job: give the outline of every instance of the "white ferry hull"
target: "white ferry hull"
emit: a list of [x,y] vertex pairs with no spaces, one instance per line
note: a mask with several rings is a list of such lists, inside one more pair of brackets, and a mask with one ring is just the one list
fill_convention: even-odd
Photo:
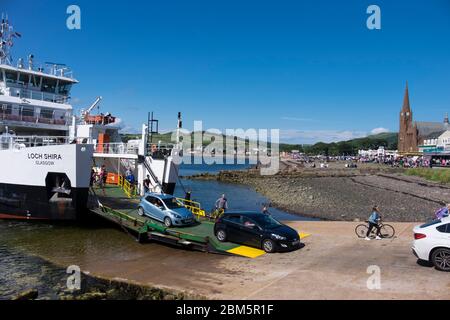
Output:
[[93,145],[69,144],[71,145],[61,145],[25,148],[18,150],[0,150],[0,219],[55,220],[72,220],[80,218],[86,210],[90,179],[90,172],[92,164]]

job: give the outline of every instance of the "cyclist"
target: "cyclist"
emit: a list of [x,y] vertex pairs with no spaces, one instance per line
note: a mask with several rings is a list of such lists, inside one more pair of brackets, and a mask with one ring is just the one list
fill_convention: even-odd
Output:
[[446,205],[448,206],[438,209],[435,213],[436,220],[437,219],[441,219],[445,217],[449,216],[449,214],[450,204]]
[[376,236],[376,240],[381,240],[381,228],[379,224],[381,220],[381,214],[380,214],[378,206],[374,206],[371,214],[368,221],[369,225],[365,240],[372,240],[369,236],[373,228],[376,228],[377,230]]

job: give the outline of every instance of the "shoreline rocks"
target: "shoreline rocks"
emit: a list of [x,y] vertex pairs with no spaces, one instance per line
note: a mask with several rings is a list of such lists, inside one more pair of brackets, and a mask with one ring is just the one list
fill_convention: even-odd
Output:
[[108,279],[105,279],[89,275],[83,273],[82,278],[82,288],[78,291],[71,291],[67,290],[59,292],[59,298],[62,300],[171,300],[202,299],[202,297],[192,295],[182,292],[177,292],[169,290],[148,286]]
[[39,294],[37,289],[29,289],[20,293],[16,296],[11,299],[12,300],[18,301],[29,300],[35,300],[38,298]]
[[379,205],[385,221],[412,222],[421,222],[431,219],[434,211],[448,201],[450,197],[450,187],[446,193],[439,184],[435,186],[416,178],[412,179],[403,175],[404,169],[373,165],[360,166],[359,168],[343,168],[344,163],[333,163],[328,169],[285,166],[284,170],[273,176],[261,176],[258,170],[252,169],[244,171],[222,171],[216,175],[206,174],[188,177],[189,179],[206,180],[212,180],[249,186],[266,197],[272,202],[272,206],[291,213],[308,217],[336,221],[365,221],[370,214],[374,205]]

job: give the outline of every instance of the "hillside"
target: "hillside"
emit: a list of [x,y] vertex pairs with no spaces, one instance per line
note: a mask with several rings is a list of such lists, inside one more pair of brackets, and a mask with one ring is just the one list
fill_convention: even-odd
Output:
[[[281,143],[279,146],[280,151],[288,151],[297,150],[312,155],[327,155],[331,156],[342,155],[356,155],[360,149],[376,149],[381,146],[383,146],[387,149],[397,149],[398,133],[379,133],[381,134],[367,136],[367,137],[332,143],[327,143],[319,142],[313,145],[291,144],[287,144]],[[154,135],[152,140],[155,142],[161,141],[163,143],[172,143],[171,138],[173,133],[169,132],[169,133]],[[122,134],[123,141],[126,142],[131,139],[139,139],[141,135],[131,134]],[[203,144],[204,146],[208,145],[211,141],[203,140]],[[225,140],[226,136],[224,134],[223,139]]]
[[360,149],[376,149],[382,146],[389,150],[393,150],[397,149],[398,133],[379,133],[381,134],[366,136],[368,137],[354,139],[335,143],[326,143],[320,142],[313,145],[303,147],[302,151],[308,154],[319,155],[317,154],[333,156],[340,155],[356,155]]

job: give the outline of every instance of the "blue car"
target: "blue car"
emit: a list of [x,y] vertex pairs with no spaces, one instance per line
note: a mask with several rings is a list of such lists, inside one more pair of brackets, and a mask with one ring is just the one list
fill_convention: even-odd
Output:
[[139,215],[144,216],[144,215],[164,223],[166,227],[177,226],[183,226],[192,224],[196,222],[193,213],[179,203],[175,197],[171,195],[150,193],[147,193],[143,198],[142,196],[138,209]]

